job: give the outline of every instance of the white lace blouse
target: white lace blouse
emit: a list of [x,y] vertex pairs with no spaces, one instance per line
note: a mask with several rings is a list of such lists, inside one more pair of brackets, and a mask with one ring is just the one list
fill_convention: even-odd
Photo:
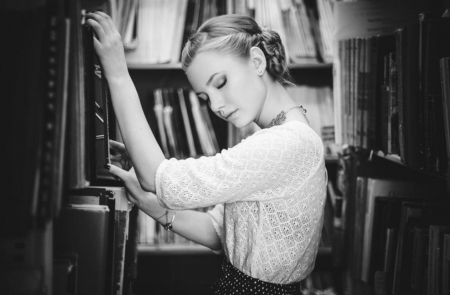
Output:
[[163,161],[156,172],[156,194],[162,206],[177,210],[199,208],[216,205],[209,213],[214,227],[222,242],[225,254],[233,265],[249,276],[268,282],[287,284],[300,281],[313,270],[323,223],[323,208],[325,203],[327,178],[324,162],[323,146],[321,138],[306,124],[296,121],[291,121],[282,125],[260,130],[237,145],[213,156],[182,160],[171,159]]

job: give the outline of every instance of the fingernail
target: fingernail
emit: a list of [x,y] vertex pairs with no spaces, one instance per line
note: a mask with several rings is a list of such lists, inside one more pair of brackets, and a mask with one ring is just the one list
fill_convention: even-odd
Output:
[[104,168],[108,170],[110,170],[110,165],[109,164],[105,164]]

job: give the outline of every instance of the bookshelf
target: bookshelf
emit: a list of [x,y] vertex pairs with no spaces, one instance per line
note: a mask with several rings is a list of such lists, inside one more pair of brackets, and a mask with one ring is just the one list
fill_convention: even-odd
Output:
[[[442,30],[448,29],[448,19],[443,18],[449,5],[448,1],[427,2],[423,1],[403,2],[385,4],[367,2],[343,3],[335,5],[337,24],[336,47],[339,54],[335,64],[335,95],[337,123],[336,136],[343,148],[338,158],[337,176],[338,196],[342,206],[335,218],[333,252],[333,264],[342,271],[342,290],[349,294],[447,294],[448,269],[444,268],[448,260],[436,246],[443,248],[441,237],[445,235],[450,205],[446,144],[444,137],[447,131],[443,119],[442,105],[445,98],[444,88],[436,82],[448,83],[448,77],[439,76],[439,59],[450,54],[449,46],[445,43],[440,43],[438,35]],[[387,20],[397,14],[397,20],[403,18],[403,22],[396,23],[382,32],[373,33],[371,14],[359,14],[354,10],[376,12]],[[355,13],[353,27],[347,28],[346,13]],[[441,234],[437,234],[433,225],[440,225]],[[384,11],[390,6],[390,12]],[[431,91],[430,85],[435,85]]]

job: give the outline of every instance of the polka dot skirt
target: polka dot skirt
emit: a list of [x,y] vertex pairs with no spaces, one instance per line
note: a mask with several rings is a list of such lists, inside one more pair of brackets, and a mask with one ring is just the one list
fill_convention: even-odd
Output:
[[276,284],[267,282],[248,276],[235,267],[225,258],[222,264],[220,275],[212,287],[212,294],[217,295],[264,295],[300,295],[300,283],[288,284]]

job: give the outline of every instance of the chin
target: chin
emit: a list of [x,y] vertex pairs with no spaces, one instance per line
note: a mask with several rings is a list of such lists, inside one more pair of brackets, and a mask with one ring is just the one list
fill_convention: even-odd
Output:
[[248,126],[254,122],[252,121],[248,121],[250,122],[246,121],[238,120],[234,122],[231,122],[235,127],[240,129],[241,128],[247,127]]

